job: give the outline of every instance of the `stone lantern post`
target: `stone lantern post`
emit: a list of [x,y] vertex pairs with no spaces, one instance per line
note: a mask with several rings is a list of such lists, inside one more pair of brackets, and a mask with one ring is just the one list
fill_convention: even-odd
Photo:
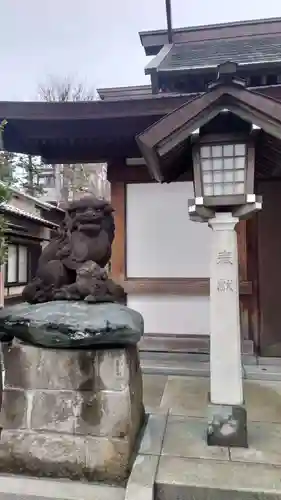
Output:
[[244,403],[241,355],[241,345],[237,240],[235,228],[240,219],[248,217],[262,207],[262,199],[254,195],[254,145],[249,142],[248,138],[230,139],[222,135],[218,137],[203,136],[204,140],[194,137],[193,158],[195,199],[189,201],[189,214],[191,219],[198,222],[207,222],[212,231],[212,240],[210,274],[210,387],[209,416],[206,442],[210,445],[247,447],[247,417]]

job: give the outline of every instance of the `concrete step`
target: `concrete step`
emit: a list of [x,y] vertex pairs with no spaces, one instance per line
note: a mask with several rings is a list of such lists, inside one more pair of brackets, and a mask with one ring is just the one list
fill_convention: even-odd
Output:
[[[193,362],[204,363],[209,362],[210,357],[209,354],[197,353],[174,352],[144,351],[140,351],[140,358],[145,360],[158,361],[156,362],[165,361],[172,361],[176,363],[181,362]],[[256,365],[258,362],[256,356],[252,355],[244,354],[242,358],[244,364],[252,365]],[[266,364],[279,364],[277,363],[268,363]],[[280,360],[280,366],[281,364],[281,358]]]
[[281,364],[277,365],[246,365],[244,366],[245,374],[245,378],[249,380],[260,380],[277,381],[281,381]]
[[265,500],[281,500],[281,494],[280,471],[278,467],[262,464],[250,464],[218,461],[213,459],[207,460],[198,460],[179,457],[173,457],[161,456],[156,479],[154,500],[254,500],[259,498]]
[[3,500],[87,500],[124,500],[125,496],[125,488],[109,486],[101,484],[92,484],[73,481],[33,478],[23,476],[5,475],[0,475],[0,499]]
[[208,377],[210,370],[208,362],[176,361],[172,359],[170,360],[147,359],[141,358],[141,365],[143,373],[153,375],[164,375],[193,376]]
[[[199,354],[208,354],[210,351],[210,340],[209,335],[191,335],[179,334],[181,335],[173,334],[145,334],[139,342],[139,347],[140,351],[172,352],[176,353]],[[254,346],[252,340],[243,340],[242,345],[242,353],[250,355],[254,355]]]
[[[155,375],[178,376],[188,376],[209,377],[210,373],[209,355],[198,354],[174,353],[163,353],[141,352],[140,355],[142,370],[144,374]],[[257,364],[257,359],[253,356],[243,355],[242,359],[243,365],[243,375],[245,379],[254,380],[281,381],[281,364],[275,364],[263,363],[262,359],[259,360],[259,364]]]

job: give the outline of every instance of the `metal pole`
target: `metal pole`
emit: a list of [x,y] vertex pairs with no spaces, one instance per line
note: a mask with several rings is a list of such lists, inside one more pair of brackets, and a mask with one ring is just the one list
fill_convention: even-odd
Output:
[[166,2],[166,16],[167,20],[168,38],[168,43],[171,44],[172,44],[173,40],[172,21],[171,2],[171,0],[165,0]]

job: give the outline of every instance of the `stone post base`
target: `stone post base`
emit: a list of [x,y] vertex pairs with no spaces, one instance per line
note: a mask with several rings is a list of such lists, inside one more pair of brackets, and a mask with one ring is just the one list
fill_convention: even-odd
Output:
[[207,444],[211,446],[232,447],[248,447],[247,428],[247,414],[244,406],[236,406],[212,404],[210,403],[208,407],[208,417],[207,440]]
[[112,483],[122,483],[128,476],[138,433],[143,423],[144,413],[142,398],[142,379],[137,346],[116,349],[82,350],[60,350],[39,348],[15,341],[11,347],[4,345],[5,380],[1,420],[2,430],[0,444],[0,472],[21,473],[38,476],[46,476],[76,479],[99,480]]

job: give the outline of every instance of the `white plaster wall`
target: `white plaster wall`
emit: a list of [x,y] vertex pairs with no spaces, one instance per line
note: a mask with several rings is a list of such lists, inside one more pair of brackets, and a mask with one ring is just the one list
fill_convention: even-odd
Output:
[[209,297],[198,297],[167,295],[158,296],[152,295],[129,295],[127,298],[127,305],[133,309],[137,310],[143,315],[144,323],[145,333],[163,334],[208,335],[210,331],[209,326]]
[[8,295],[11,296],[19,295],[23,292],[24,286],[16,286],[12,287],[9,287],[9,290]]
[[191,277],[196,278],[209,277],[210,245],[211,230],[207,225],[190,221],[188,214],[188,199],[194,196],[192,182],[176,182],[169,184],[148,183],[127,185],[126,212],[127,277],[142,278],[180,278]]

